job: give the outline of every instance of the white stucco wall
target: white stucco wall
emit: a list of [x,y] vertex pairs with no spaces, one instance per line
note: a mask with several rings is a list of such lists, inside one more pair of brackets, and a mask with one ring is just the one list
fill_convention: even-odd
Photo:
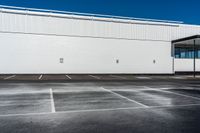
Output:
[[[193,65],[194,67],[194,60],[192,59],[176,59],[174,60],[175,62],[175,71],[180,72],[184,72],[193,71],[194,69]],[[200,59],[196,59],[195,63],[196,65],[195,64],[196,68],[196,71],[200,71]]]
[[[0,48],[1,46],[0,53],[1,54],[0,59],[1,63],[0,68],[0,73],[172,73],[172,57],[169,56],[171,51],[170,42],[150,41],[127,40],[94,38],[76,37],[52,36],[40,35],[20,34],[4,33],[0,33],[0,41],[1,39]],[[59,61],[60,58],[64,58],[64,62],[62,65]],[[116,62],[117,58],[119,61],[118,65]],[[157,60],[154,65],[153,60]]]

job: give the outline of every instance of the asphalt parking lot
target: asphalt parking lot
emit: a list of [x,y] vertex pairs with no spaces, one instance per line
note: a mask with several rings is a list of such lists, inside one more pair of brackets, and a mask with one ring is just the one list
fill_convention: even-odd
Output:
[[178,82],[170,81],[147,81],[140,82],[87,82],[65,83],[0,83],[0,132],[5,133],[67,133],[134,133],[147,133],[151,132],[158,133],[195,133],[200,132],[200,84],[198,81],[194,82],[188,82],[182,81]]
[[0,75],[0,82],[28,82],[48,82],[46,81],[53,82],[82,82],[89,81],[87,82],[94,81],[132,81],[151,80],[156,80],[154,81],[161,80],[187,80],[200,80],[200,75],[197,75],[195,79],[193,76],[194,75],[134,75],[128,74],[130,75],[120,74],[9,74],[7,75]]

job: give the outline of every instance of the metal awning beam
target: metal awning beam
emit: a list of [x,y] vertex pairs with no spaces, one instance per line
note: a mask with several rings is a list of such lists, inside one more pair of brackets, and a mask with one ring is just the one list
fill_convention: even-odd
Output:
[[[191,36],[183,38],[177,39],[172,41],[173,44],[178,43],[183,43],[187,41],[197,40],[200,39],[200,35],[193,35],[195,36]],[[192,42],[192,44],[193,44],[193,43]]]

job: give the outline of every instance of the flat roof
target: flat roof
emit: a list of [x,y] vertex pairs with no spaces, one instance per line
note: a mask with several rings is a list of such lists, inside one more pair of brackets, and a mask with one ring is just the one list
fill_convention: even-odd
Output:
[[[148,19],[142,18],[128,17],[118,16],[110,15],[94,14],[87,13],[71,12],[66,11],[50,10],[43,9],[31,8],[20,7],[12,6],[0,5],[1,10],[0,11],[1,12],[5,11],[2,9],[9,9],[14,11],[15,10],[21,11],[25,11],[26,14],[30,14],[28,13],[33,12],[39,12],[37,13],[41,15],[41,13],[46,13],[50,15],[56,15],[58,14],[63,15],[82,16],[84,17],[97,18],[95,17],[100,18],[104,18],[111,19],[117,21],[121,20],[123,23],[123,20],[128,21],[133,21],[131,20],[139,21],[152,22],[173,24],[181,24],[185,22],[179,21],[164,20],[154,19]],[[19,11],[18,13],[20,13]]]

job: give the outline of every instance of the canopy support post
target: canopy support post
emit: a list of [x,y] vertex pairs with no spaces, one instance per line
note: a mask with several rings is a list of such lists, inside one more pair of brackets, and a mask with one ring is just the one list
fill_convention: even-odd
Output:
[[193,57],[194,55],[194,57],[193,60],[194,58],[193,63],[193,75],[195,79],[196,75],[196,43],[194,39],[193,49],[194,53]]

